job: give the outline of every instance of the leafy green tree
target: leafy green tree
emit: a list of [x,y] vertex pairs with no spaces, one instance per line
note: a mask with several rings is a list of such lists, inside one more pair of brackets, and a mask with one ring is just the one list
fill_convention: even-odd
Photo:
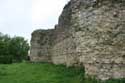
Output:
[[15,37],[11,39],[9,47],[10,54],[14,55],[13,56],[13,60],[16,60],[14,61],[19,62],[23,60],[24,58],[25,60],[28,54],[29,48],[29,44],[27,43],[27,39],[26,41],[23,37]]
[[12,38],[7,35],[2,35],[4,34],[0,33],[0,63],[9,63],[16,62],[20,62],[25,59],[26,59],[26,58],[28,54],[29,49],[29,45],[27,41],[28,40],[26,40],[22,37],[14,37]]
[[12,56],[9,52],[9,51],[10,37],[7,35],[3,35],[1,32],[0,34],[0,63],[12,63]]

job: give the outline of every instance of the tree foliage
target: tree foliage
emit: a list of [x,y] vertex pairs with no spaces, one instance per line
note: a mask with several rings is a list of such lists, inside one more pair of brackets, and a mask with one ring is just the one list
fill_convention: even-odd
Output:
[[29,45],[27,41],[28,40],[26,40],[22,37],[14,37],[12,38],[8,36],[10,35],[3,35],[1,32],[0,34],[0,63],[9,63],[16,62],[20,62],[25,59],[26,59],[27,55],[28,55]]

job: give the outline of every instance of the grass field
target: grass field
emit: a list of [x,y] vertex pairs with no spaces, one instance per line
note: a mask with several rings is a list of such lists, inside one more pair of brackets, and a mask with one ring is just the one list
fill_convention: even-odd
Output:
[[18,64],[2,65],[0,65],[0,83],[80,83],[81,79],[81,76],[83,72],[80,69],[76,68],[66,68],[65,66],[59,65],[58,66],[50,64],[45,63],[41,64],[33,63],[18,63]]
[[[44,63],[18,63],[14,64],[5,64],[7,65],[0,64],[0,83],[97,83],[97,81],[95,80],[87,79],[83,79],[84,77],[84,69],[78,68],[72,68],[74,67],[66,68],[65,66],[61,65],[55,65]],[[104,83],[125,83],[125,82],[124,78],[123,80],[110,80]],[[100,83],[99,81],[98,83]]]

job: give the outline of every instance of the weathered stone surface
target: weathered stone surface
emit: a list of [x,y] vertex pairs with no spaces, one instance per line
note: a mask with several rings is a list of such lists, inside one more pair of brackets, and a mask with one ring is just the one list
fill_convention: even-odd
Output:
[[64,9],[62,13],[59,18],[59,23],[55,27],[55,29],[51,30],[38,30],[34,32],[33,32],[32,36],[31,45],[31,61],[40,61],[51,62],[55,64],[64,64],[68,66],[76,66],[80,65],[85,67],[86,74],[93,76],[95,76],[100,79],[105,80],[111,78],[125,78],[125,1],[123,0],[71,0],[64,8]]
[[51,62],[50,55],[51,57],[50,51],[52,44],[52,36],[53,32],[52,34],[53,30],[37,30],[32,33],[31,46],[30,53],[31,51],[30,55],[31,61],[37,62],[41,61],[46,62]]

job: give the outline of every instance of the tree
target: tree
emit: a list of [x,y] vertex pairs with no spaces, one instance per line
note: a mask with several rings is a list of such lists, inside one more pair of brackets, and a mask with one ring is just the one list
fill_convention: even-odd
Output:
[[19,62],[25,59],[26,59],[26,58],[28,54],[29,49],[29,45],[27,41],[28,40],[26,40],[22,37],[15,37],[11,39],[9,47],[10,54],[14,55],[13,56],[13,60],[17,62]]
[[3,35],[1,32],[0,34],[0,63],[12,63],[12,56],[9,52],[9,48],[10,38],[8,35]]
[[29,45],[27,41],[28,40],[26,40],[22,37],[14,37],[12,38],[7,35],[2,35],[4,34],[0,33],[0,63],[9,63],[16,62],[20,62],[25,59],[26,59],[26,58],[28,54],[29,49]]

